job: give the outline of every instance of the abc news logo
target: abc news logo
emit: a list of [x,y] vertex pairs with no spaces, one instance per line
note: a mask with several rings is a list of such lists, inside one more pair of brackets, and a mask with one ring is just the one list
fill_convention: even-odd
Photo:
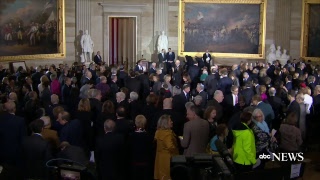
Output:
[[303,153],[301,152],[299,153],[272,153],[272,155],[268,154],[264,154],[264,153],[261,155],[259,155],[259,159],[263,160],[264,159],[271,159],[273,161],[277,160],[278,161],[284,162],[291,161],[302,161],[304,160]]

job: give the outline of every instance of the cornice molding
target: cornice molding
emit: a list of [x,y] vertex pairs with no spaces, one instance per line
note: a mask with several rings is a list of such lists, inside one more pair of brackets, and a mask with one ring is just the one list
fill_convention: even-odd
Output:
[[130,3],[124,3],[106,2],[97,3],[103,7],[103,11],[106,12],[135,12],[139,13],[143,12],[148,5],[148,4]]

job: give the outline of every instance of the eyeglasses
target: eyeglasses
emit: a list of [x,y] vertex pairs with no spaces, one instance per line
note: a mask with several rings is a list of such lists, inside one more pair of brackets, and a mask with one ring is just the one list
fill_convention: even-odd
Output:
[[259,116],[254,116],[255,118],[259,118],[263,116],[261,115]]

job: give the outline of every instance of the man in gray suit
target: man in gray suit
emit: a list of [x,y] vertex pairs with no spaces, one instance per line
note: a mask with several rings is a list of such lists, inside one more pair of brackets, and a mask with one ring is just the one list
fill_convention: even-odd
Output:
[[187,156],[192,156],[196,154],[206,153],[206,148],[209,141],[209,123],[206,121],[200,118],[200,109],[194,105],[193,105],[188,108],[187,109],[187,117],[189,120],[189,122],[185,123],[183,133],[183,138],[181,138],[181,146],[185,149],[184,151],[184,155]]

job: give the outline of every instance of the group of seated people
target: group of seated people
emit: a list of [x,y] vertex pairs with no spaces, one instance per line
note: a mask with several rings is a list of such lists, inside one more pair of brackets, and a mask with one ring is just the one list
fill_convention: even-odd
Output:
[[265,168],[266,160],[257,160],[261,154],[269,154],[273,152],[300,152],[305,150],[314,133],[312,127],[320,111],[320,68],[302,60],[289,61],[283,67],[277,60],[272,64],[258,63],[250,66],[246,63],[235,64],[229,69],[213,65],[209,68],[199,66],[195,60],[194,65],[182,66],[177,59],[169,74],[164,74],[161,68],[156,68],[157,64],[153,63],[149,69],[136,68],[128,73],[122,65],[113,67],[91,63],[88,67],[76,63],[71,66],[60,64],[57,68],[54,64],[47,68],[40,67],[30,67],[26,71],[22,67],[12,74],[0,64],[1,93],[0,116],[0,165],[3,169],[1,176],[13,179],[23,178],[46,179],[50,176],[48,161],[55,158],[68,159],[91,169],[92,178],[103,179],[162,179],[170,179],[170,158],[178,154],[191,157],[197,154],[214,154],[219,152],[216,142],[221,141],[231,154],[236,171],[240,173]]

